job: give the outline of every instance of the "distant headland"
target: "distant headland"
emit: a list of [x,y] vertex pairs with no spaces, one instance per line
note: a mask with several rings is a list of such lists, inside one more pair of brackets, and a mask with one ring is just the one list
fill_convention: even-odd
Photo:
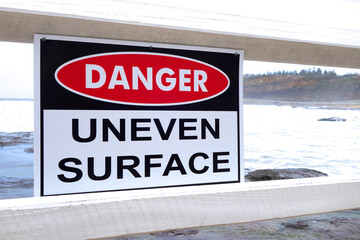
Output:
[[253,75],[249,74],[244,75],[244,95],[245,103],[277,104],[286,103],[290,105],[296,105],[296,103],[305,103],[305,105],[314,105],[326,103],[330,105],[335,105],[355,108],[360,107],[360,74],[350,74],[339,76],[333,71],[323,71],[319,68],[317,69],[301,70],[300,72],[294,71],[292,72],[282,71],[271,73]]

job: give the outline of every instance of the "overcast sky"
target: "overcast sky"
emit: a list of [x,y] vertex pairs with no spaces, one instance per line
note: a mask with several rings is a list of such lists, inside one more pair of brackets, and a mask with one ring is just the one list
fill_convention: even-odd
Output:
[[[356,31],[360,31],[360,0],[303,0],[299,1],[277,0],[268,1],[256,0],[246,1],[222,0],[220,6],[218,1],[208,1],[202,5],[206,10],[211,11],[219,10],[231,14],[239,14],[245,16],[304,24],[332,27]],[[0,42],[0,98],[33,98],[33,44],[26,44]],[[282,70],[289,71],[313,68],[318,66],[309,66],[289,64],[280,64],[244,61],[244,74],[250,73],[252,74],[272,72]],[[191,4],[199,3],[199,1],[189,0],[178,1],[168,0],[152,0],[152,3],[170,4],[183,7],[184,5],[191,6]],[[348,73],[360,73],[360,69],[352,69],[330,68],[320,67],[324,70],[334,70],[340,75]],[[232,7],[234,3],[239,4],[239,8]]]

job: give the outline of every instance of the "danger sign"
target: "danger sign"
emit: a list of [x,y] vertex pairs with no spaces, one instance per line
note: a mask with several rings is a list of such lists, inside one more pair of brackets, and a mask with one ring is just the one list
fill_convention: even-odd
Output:
[[[200,61],[179,56],[165,54],[140,52],[117,52],[115,53],[109,53],[92,55],[75,59],[64,64],[57,69],[55,76],[59,84],[70,91],[87,97],[110,102],[135,105],[174,105],[207,100],[220,94],[228,88],[229,84],[228,76],[219,69]],[[76,77],[80,81],[71,81]]]
[[242,177],[241,106],[241,79],[240,66],[242,59],[242,51],[181,46],[42,35],[35,35],[36,67],[36,95],[35,99],[37,111],[36,141],[35,186],[36,195],[45,196],[51,195],[122,190],[205,184],[239,182]]

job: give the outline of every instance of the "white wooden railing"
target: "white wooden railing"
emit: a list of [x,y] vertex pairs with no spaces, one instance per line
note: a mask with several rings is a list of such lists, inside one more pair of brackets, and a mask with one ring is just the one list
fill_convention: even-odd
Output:
[[[360,208],[360,180],[328,177],[264,182],[143,190],[132,191],[4,200],[0,200],[0,239],[89,239],[159,231],[180,228],[196,227],[245,222],[312,214],[356,208]],[[189,8],[171,8],[165,5],[147,4],[141,1],[48,1],[0,0],[0,41],[32,43],[34,33],[65,35],[191,45],[243,49],[247,60],[252,60],[360,68],[360,31],[346,35],[346,31],[339,29],[319,28],[286,23],[268,21],[271,26],[264,24],[264,20],[248,18],[240,16]]]

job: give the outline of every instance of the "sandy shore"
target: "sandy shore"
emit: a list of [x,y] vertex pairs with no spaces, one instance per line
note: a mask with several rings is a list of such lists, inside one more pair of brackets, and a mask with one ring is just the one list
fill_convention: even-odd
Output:
[[240,224],[223,225],[203,228],[197,228],[182,230],[177,230],[148,234],[114,238],[110,238],[113,240],[157,240],[161,239],[186,240],[234,240],[238,239],[255,240],[261,240],[266,239],[273,240],[318,239],[336,239],[340,240],[349,239],[360,239],[360,209],[356,210],[350,210],[338,212],[314,215],[293,218],[269,220],[263,221]]
[[356,101],[349,101],[327,102],[301,102],[283,101],[279,100],[261,99],[251,99],[248,98],[244,99],[244,104],[263,105],[271,105],[286,106],[299,107],[314,108],[335,109],[345,109],[360,110],[360,100]]

